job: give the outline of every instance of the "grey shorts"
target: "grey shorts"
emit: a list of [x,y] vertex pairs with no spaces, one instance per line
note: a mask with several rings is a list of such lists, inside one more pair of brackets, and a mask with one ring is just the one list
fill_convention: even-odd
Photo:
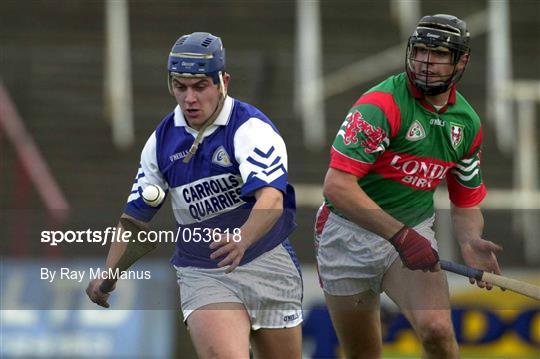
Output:
[[244,305],[250,317],[252,329],[256,330],[260,328],[284,328],[295,327],[303,321],[302,309],[303,286],[300,271],[293,261],[291,255],[282,244],[246,264],[238,267],[232,273],[226,274],[224,268],[212,269],[189,267],[176,267],[178,282],[180,289],[181,307],[185,322],[193,311],[209,304],[226,303],[239,303]]
[[[398,258],[398,254],[394,247],[385,239],[331,212],[329,213],[321,207],[317,215],[317,227],[315,233],[315,246],[319,277],[323,290],[330,295],[342,296],[358,294],[370,290],[376,293],[380,293],[383,276],[393,262]],[[433,248],[437,251],[437,245],[433,228],[434,217],[431,217],[413,228],[429,240]]]

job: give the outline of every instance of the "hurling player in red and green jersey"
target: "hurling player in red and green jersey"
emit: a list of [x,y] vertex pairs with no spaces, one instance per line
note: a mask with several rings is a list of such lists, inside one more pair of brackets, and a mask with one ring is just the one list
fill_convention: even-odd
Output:
[[[487,193],[480,172],[481,125],[477,114],[455,88],[470,58],[469,35],[464,21],[448,14],[422,17],[409,41],[406,54],[406,72],[389,78],[367,92],[354,104],[338,133],[331,150],[331,159],[324,185],[325,202],[318,212],[316,223],[317,259],[321,282],[334,326],[347,357],[378,358],[381,354],[381,332],[379,306],[379,294],[384,291],[398,305],[412,325],[423,346],[424,356],[430,358],[457,358],[459,353],[451,322],[448,285],[438,263],[437,245],[432,227],[434,219],[433,194],[440,182],[446,179],[452,207],[454,234],[459,242],[463,258],[469,266],[500,274],[495,254],[501,247],[492,242],[482,239],[483,217],[478,206]],[[491,287],[479,281],[478,287]]]

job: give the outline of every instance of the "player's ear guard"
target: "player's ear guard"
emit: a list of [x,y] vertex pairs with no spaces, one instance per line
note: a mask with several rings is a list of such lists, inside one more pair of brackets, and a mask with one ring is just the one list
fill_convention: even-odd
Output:
[[390,243],[394,246],[399,254],[402,261],[406,267],[412,270],[423,269],[429,269],[436,265],[439,260],[438,253],[431,246],[430,241],[421,235],[416,231],[410,227],[404,226],[393,236],[389,239]]

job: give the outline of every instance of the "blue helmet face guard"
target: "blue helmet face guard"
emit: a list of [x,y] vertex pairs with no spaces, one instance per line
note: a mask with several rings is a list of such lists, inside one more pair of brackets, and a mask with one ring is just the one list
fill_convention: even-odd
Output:
[[[458,64],[463,55],[470,54],[469,41],[470,34],[467,30],[465,22],[453,16],[438,14],[440,15],[426,16],[421,19],[412,35],[409,39],[406,54],[406,69],[407,75],[411,83],[421,92],[426,95],[435,95],[443,93],[460,80],[465,70],[466,62],[462,69],[458,68]],[[450,63],[444,63],[451,66],[451,70],[445,74],[438,74],[434,75],[429,67],[438,63],[430,61],[429,55],[432,51],[445,52],[450,52]],[[428,50],[428,55],[427,60],[421,61],[416,58],[416,52],[419,48]],[[414,69],[419,67],[423,69],[420,73]]]
[[220,38],[211,34],[203,32],[196,32],[191,34],[180,37],[173,46],[169,55],[167,68],[169,75],[169,79],[173,75],[189,77],[204,77],[208,76],[212,78],[214,84],[220,85],[220,72],[224,70],[225,66],[225,49]]

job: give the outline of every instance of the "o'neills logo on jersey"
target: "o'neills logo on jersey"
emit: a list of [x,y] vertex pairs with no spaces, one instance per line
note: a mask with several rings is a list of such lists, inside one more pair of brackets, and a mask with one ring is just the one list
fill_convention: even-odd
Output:
[[[245,202],[240,198],[242,182],[240,177],[230,174],[225,174],[201,179],[192,183],[173,189],[178,194],[172,197],[177,199],[173,204],[174,208],[177,210],[175,214],[182,217],[180,223],[184,224],[202,221],[236,208]],[[189,214],[186,213],[185,208]]]
[[381,151],[382,153],[385,149],[383,142],[387,144],[389,143],[386,133],[382,128],[375,127],[364,120],[361,113],[359,111],[355,111],[348,115],[345,121],[346,122],[345,129],[338,132],[338,136],[342,135],[344,144],[347,145],[358,143],[358,132],[362,133],[364,138],[360,144],[364,149],[365,152],[369,154]]
[[446,166],[441,164],[422,160],[417,158],[402,158],[402,156],[394,155],[389,165],[395,170],[399,171],[400,175],[400,182],[409,186],[419,189],[434,189],[446,175],[449,169],[453,166],[450,164]]
[[170,155],[169,158],[171,162],[182,159],[188,155],[189,150],[186,150]]

